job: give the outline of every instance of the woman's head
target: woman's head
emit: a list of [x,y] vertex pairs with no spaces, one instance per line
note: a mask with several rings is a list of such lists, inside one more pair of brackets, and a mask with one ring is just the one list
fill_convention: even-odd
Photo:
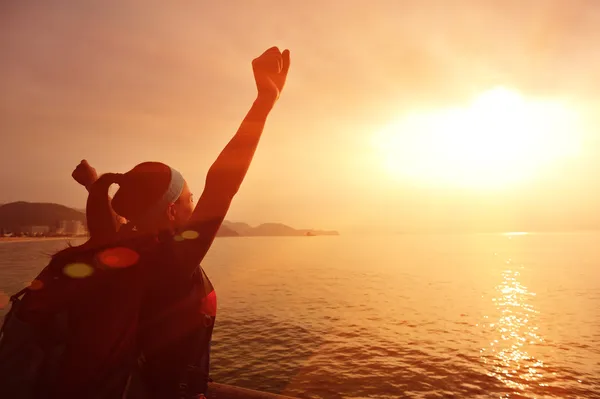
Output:
[[112,201],[112,206],[116,213],[129,220],[141,230],[151,230],[165,228],[175,228],[182,225],[188,221],[193,211],[193,200],[192,195],[186,182],[179,172],[162,163],[156,162],[146,162],[138,165],[118,179],[119,188]]

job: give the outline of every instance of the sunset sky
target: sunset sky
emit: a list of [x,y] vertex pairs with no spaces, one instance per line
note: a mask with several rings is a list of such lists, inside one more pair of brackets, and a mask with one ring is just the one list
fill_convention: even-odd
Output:
[[[182,171],[196,195],[201,193],[206,171],[237,128],[256,94],[250,61],[271,45],[291,49],[292,64],[284,94],[271,115],[253,164],[227,219],[252,223],[271,221],[298,226],[362,232],[420,230],[577,228],[600,224],[600,99],[600,3],[593,0],[535,1],[368,0],[234,0],[206,1],[11,0],[0,2],[0,203],[19,200],[60,203],[82,209],[87,193],[70,178],[71,171],[83,157],[100,171],[124,172],[143,160],[163,161]],[[489,171],[480,162],[495,162],[490,170],[524,175],[522,179],[489,185],[499,175],[478,175],[479,184],[461,185],[459,179],[433,180],[423,174],[406,176],[407,143],[420,133],[406,120],[416,113],[448,125],[440,115],[456,109],[473,109],[472,102],[497,88],[519,95],[526,104],[560,104],[555,108],[542,108],[532,144],[508,170],[503,167],[509,160],[480,160],[462,164],[469,170]],[[507,135],[486,118],[471,135],[499,142],[510,151],[532,132],[509,123]],[[559,141],[552,142],[557,151],[571,146],[575,149],[525,171],[533,160],[545,158],[551,130],[562,122]],[[427,143],[412,155],[440,173],[450,166],[433,160]],[[472,140],[453,136],[452,125],[446,126],[444,142],[460,150]],[[556,119],[558,108],[574,116],[578,123]],[[394,168],[385,158],[403,157]],[[381,141],[383,131],[398,137]],[[466,157],[483,153],[475,149]],[[454,129],[464,131],[460,122]]]

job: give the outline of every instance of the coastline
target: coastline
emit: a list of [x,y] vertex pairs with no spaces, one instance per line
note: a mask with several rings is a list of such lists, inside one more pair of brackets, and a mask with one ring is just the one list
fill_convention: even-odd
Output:
[[[65,236],[61,237],[0,237],[0,244],[5,243],[15,243],[30,242],[53,241],[70,241],[83,239],[85,240],[89,239],[89,236]],[[274,237],[292,237],[296,238],[303,237],[312,237],[314,236],[296,235],[255,235],[241,236],[243,235],[235,236],[223,235],[221,236],[217,235],[216,238],[251,238]],[[321,235],[317,234],[313,237],[324,236],[331,236],[329,235]]]
[[10,243],[27,242],[50,241],[57,241],[62,240],[67,241],[79,239],[87,239],[86,235],[81,237],[0,237],[0,243]]

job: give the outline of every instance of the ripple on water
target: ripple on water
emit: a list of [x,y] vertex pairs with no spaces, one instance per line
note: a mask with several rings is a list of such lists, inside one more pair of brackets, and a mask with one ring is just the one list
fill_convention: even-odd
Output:
[[[219,382],[307,398],[502,398],[598,398],[600,389],[600,289],[598,271],[572,262],[573,247],[598,264],[600,260],[597,239],[566,244],[546,238],[512,237],[511,246],[528,239],[528,248],[504,247],[507,243],[488,238],[445,236],[437,239],[407,237],[355,242],[347,238],[324,240],[285,240],[255,239],[217,240],[204,265],[219,294],[219,307],[212,356],[212,378]],[[0,246],[0,292],[13,293],[32,280],[47,260],[46,254],[59,249],[57,244],[32,244],[20,244],[19,251],[7,251],[8,245]],[[529,259],[524,268],[516,261],[521,258]]]

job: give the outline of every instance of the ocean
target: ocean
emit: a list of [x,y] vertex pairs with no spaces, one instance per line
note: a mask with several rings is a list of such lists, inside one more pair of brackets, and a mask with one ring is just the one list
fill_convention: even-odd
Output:
[[[218,238],[202,264],[217,289],[218,313],[212,352],[212,378],[217,382],[306,398],[600,398],[600,233],[484,235],[425,235],[312,237]],[[9,294],[19,290],[47,263],[48,255],[66,246],[60,241],[0,243],[0,293]]]

